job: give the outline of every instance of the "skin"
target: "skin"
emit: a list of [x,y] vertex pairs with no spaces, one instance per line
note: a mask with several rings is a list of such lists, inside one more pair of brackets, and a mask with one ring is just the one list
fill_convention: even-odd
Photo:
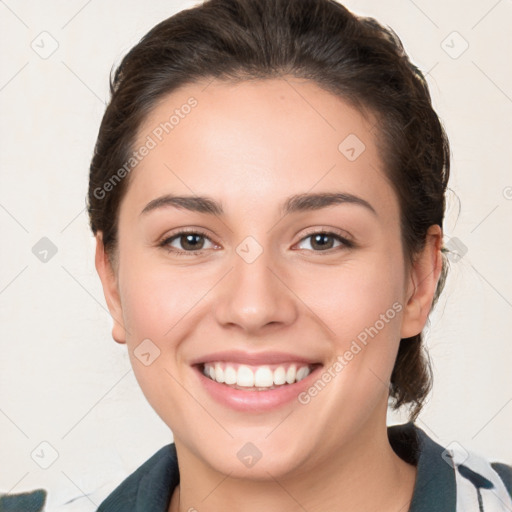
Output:
[[[441,270],[442,231],[438,225],[430,227],[425,248],[409,269],[403,260],[397,198],[385,176],[376,143],[375,121],[310,81],[287,78],[234,84],[217,81],[190,84],[166,97],[149,115],[138,134],[138,147],[159,123],[193,96],[199,103],[132,171],[129,187],[120,207],[118,261],[112,268],[102,246],[101,231],[97,236],[96,266],[114,322],[112,337],[119,343],[126,343],[137,380],[150,404],[173,432],[178,454],[181,481],[173,496],[168,510],[297,511],[390,511],[407,510],[413,491],[417,469],[396,456],[388,441],[386,423],[388,386],[400,339],[420,333],[426,323]],[[240,349],[249,352],[282,351],[301,355],[331,366],[365,327],[371,326],[397,301],[403,308],[307,405],[294,401],[271,411],[257,414],[237,412],[213,400],[200,384],[190,361],[213,351]],[[378,215],[355,204],[340,204],[319,210],[280,215],[278,207],[288,196],[300,193],[344,191],[368,200]],[[166,193],[209,196],[223,203],[225,215],[220,217],[168,207],[139,215],[148,202]],[[208,237],[196,240],[203,254],[195,257],[180,237],[168,245],[192,255],[176,255],[157,244],[185,227],[202,228]],[[356,242],[351,248],[330,237],[329,254],[315,243],[306,228],[327,229]],[[355,161],[349,161],[337,148],[348,134],[355,134],[367,147]],[[148,337],[161,353],[149,366],[143,365],[134,355],[135,348]],[[250,264],[235,251],[247,236],[253,236],[264,252]],[[257,446],[263,457],[249,469],[237,458],[237,453],[248,441]]]

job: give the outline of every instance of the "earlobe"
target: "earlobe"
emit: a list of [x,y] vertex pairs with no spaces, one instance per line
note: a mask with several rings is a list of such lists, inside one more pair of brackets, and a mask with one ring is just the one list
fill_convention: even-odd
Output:
[[101,281],[105,298],[108,308],[113,320],[112,336],[115,341],[119,343],[126,343],[126,332],[124,327],[122,307],[119,292],[116,275],[108,257],[105,251],[101,232],[97,232],[96,238],[95,266]]
[[440,225],[431,225],[427,233],[427,237],[423,251],[417,256],[411,270],[406,297],[407,302],[404,309],[401,331],[401,338],[408,338],[421,333],[427,321],[441,272],[442,268],[442,254],[441,250],[443,237],[442,231]]

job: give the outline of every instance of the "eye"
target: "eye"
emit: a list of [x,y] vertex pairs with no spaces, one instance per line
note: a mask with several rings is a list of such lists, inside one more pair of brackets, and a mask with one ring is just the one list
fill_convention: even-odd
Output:
[[[169,251],[168,252],[180,255],[203,255],[202,251],[204,248],[204,240],[202,243],[200,239],[206,239],[211,241],[205,233],[199,230],[184,230],[164,239],[159,245]],[[180,243],[184,251],[178,250],[171,245],[174,242]]]
[[[302,238],[301,243],[306,240],[311,239],[310,246],[315,252],[331,252],[331,249],[337,249],[350,248],[354,246],[354,243],[342,236],[336,233],[325,231],[315,231]],[[336,240],[341,243],[337,247],[333,247],[333,242],[329,240]],[[315,250],[316,247],[319,250]]]

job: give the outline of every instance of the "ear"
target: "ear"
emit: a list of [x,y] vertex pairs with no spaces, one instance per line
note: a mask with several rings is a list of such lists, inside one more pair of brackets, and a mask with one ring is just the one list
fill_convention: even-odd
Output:
[[109,259],[105,252],[102,237],[102,232],[96,233],[96,242],[95,265],[102,284],[104,294],[107,305],[114,322],[112,330],[112,336],[115,341],[119,343],[126,343],[126,334],[124,326],[122,308],[119,292],[116,274],[113,269]]
[[427,321],[442,268],[442,254],[441,250],[443,237],[442,231],[440,225],[432,225],[428,230],[424,249],[416,258],[411,268],[406,296],[408,298],[402,319],[401,338],[408,338],[419,334],[423,329]]

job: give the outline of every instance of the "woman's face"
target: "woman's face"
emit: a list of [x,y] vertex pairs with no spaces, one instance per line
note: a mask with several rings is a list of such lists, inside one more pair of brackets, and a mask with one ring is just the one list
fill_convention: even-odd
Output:
[[[402,253],[398,201],[384,173],[376,142],[375,122],[311,82],[289,78],[231,84],[218,81],[190,84],[166,97],[152,112],[140,130],[135,148],[139,161],[119,210],[119,264],[114,282],[98,264],[114,323],[113,338],[127,344],[135,375],[148,401],[173,432],[178,451],[219,471],[240,477],[263,478],[307,470],[384,428],[390,377],[400,339],[421,332],[428,311],[409,300],[414,288],[413,275],[406,272]],[[203,196],[216,208],[204,208]],[[172,202],[172,196],[185,196],[189,199]]]

